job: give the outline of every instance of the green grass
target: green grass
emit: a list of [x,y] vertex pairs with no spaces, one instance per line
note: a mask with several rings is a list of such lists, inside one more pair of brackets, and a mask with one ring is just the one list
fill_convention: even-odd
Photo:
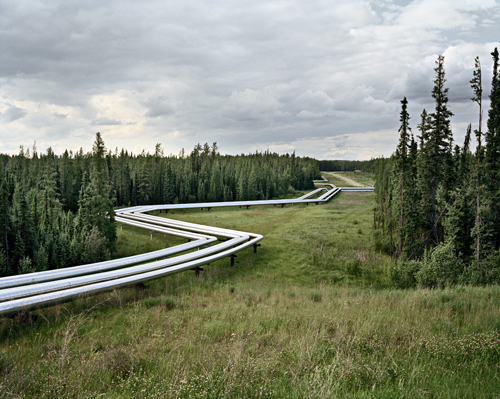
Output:
[[351,172],[353,171],[348,171],[346,172],[331,172],[338,175],[345,176],[368,186],[374,186],[375,182],[373,173],[359,171]]
[[[500,287],[476,288],[464,287],[442,290],[393,290],[386,275],[391,260],[373,250],[372,227],[373,193],[343,193],[327,205],[218,209],[169,212],[168,217],[263,234],[265,238],[256,255],[251,249],[239,253],[233,268],[227,258],[205,267],[199,278],[189,272],[150,282],[144,287],[124,289],[40,310],[36,321],[26,318],[2,319],[0,327],[0,397],[227,398],[456,398],[498,397],[500,390]],[[158,249],[177,242],[156,234],[151,242],[149,233],[126,227],[119,235],[119,254]]]
[[355,172],[328,172],[322,173],[322,176],[328,180],[328,182],[340,187],[349,187],[353,185],[338,176],[344,176],[367,186],[374,186],[374,177],[373,173],[357,171]]
[[322,175],[328,182],[333,184],[339,187],[350,186],[346,181],[340,178],[329,173],[323,173]]

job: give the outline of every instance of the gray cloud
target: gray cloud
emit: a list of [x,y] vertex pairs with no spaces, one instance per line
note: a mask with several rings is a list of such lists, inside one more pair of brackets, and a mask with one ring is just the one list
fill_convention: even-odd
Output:
[[57,142],[59,146],[91,148],[96,126],[100,130],[109,148],[128,146],[131,150],[152,149],[156,142],[163,142],[166,152],[178,153],[183,146],[188,151],[198,142],[218,142],[223,151],[237,153],[273,148],[311,156],[366,157],[391,154],[397,141],[398,114],[402,97],[407,96],[412,120],[416,124],[422,108],[433,109],[431,94],[434,62],[438,54],[445,54],[450,101],[457,129],[475,115],[476,109],[470,101],[469,83],[475,55],[483,61],[485,90],[491,77],[490,53],[498,43],[496,27],[500,21],[499,0],[449,0],[295,1],[271,2],[259,0],[250,3],[188,0],[182,2],[146,1],[63,1],[21,0],[0,3],[0,64],[0,95],[5,105],[0,116],[13,134],[1,138],[0,152],[16,152],[20,144]]
[[15,106],[9,106],[4,112],[0,113],[0,119],[1,123],[9,123],[22,118],[26,116],[27,114],[26,110],[23,109]]
[[100,118],[90,122],[90,125],[95,126],[118,126],[123,124],[121,123],[123,122],[112,119],[106,118]]

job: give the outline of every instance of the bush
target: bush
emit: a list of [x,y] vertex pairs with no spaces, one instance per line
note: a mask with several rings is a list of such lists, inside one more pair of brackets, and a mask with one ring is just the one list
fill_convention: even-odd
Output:
[[374,248],[376,252],[378,252],[386,254],[390,254],[390,244],[388,235],[383,233],[384,232],[380,230],[376,230],[373,234],[374,242]]
[[429,258],[425,259],[420,269],[416,274],[416,279],[419,286],[424,287],[433,288],[437,287],[441,288],[454,285],[458,282],[460,276],[464,270],[464,266],[461,260],[456,255],[453,243],[449,242],[438,245],[432,252]]
[[404,289],[409,288],[416,287],[417,283],[416,276],[420,269],[422,263],[412,260],[408,261],[402,261],[394,264],[391,268],[390,272],[390,277],[395,287]]
[[26,274],[35,272],[35,270],[32,264],[32,260],[27,256],[22,258],[19,261],[19,274]]
[[462,283],[469,283],[475,285],[489,285],[500,284],[500,252],[495,251],[484,255],[486,256],[479,262],[479,267],[476,262],[472,262],[470,266],[465,270],[462,276]]
[[164,306],[168,309],[171,309],[175,308],[176,304],[175,298],[173,297],[163,297],[163,301],[162,302]]
[[146,297],[148,298],[144,298],[142,302],[145,307],[149,309],[150,308],[161,305],[161,302],[162,298],[160,297]]
[[106,260],[110,255],[108,247],[108,241],[105,235],[95,226],[94,226],[84,239],[83,248],[83,263],[92,263]]
[[348,260],[345,265],[345,267],[346,273],[352,276],[359,277],[362,275],[362,264],[360,260],[358,259],[351,259],[353,260]]

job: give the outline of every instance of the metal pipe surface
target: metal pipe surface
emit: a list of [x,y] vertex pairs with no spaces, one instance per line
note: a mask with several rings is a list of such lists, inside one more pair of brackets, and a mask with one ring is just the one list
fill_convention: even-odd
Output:
[[[0,317],[22,311],[27,311],[71,300],[78,297],[91,295],[185,271],[232,255],[253,245],[255,250],[258,241],[263,239],[262,235],[174,220],[145,214],[147,212],[159,210],[246,206],[297,204],[327,202],[340,191],[373,191],[374,187],[340,187],[327,183],[331,189],[319,188],[297,199],[246,201],[237,201],[217,203],[176,204],[130,207],[116,210],[115,220],[119,223],[184,238],[196,240],[178,246],[135,256],[56,270],[9,277],[0,278]],[[229,238],[228,241],[201,250],[154,262],[148,261],[166,257],[209,245],[218,241],[217,237]],[[326,192],[316,199],[309,198],[326,189]],[[327,181],[324,177],[320,183]]]

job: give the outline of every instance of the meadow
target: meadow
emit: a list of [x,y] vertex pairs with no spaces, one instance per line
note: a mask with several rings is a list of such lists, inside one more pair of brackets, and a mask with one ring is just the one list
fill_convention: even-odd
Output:
[[[390,277],[391,258],[376,251],[372,235],[374,194],[343,192],[326,205],[236,208],[169,212],[169,218],[263,234],[264,238],[255,255],[251,249],[238,253],[234,268],[227,258],[206,266],[200,276],[187,272],[148,283],[36,311],[32,315],[0,320],[0,397],[93,398],[459,398],[498,397],[500,390],[500,287],[459,287],[440,290],[398,290],[391,287]],[[156,234],[151,242],[149,232],[124,227],[118,234],[118,256],[125,256],[178,244],[181,240]]]
[[327,179],[331,183],[336,185],[340,187],[348,187],[353,185],[338,176],[343,176],[354,180],[367,186],[374,186],[375,182],[373,173],[360,171],[337,171],[335,172],[325,172],[321,173],[323,177]]

